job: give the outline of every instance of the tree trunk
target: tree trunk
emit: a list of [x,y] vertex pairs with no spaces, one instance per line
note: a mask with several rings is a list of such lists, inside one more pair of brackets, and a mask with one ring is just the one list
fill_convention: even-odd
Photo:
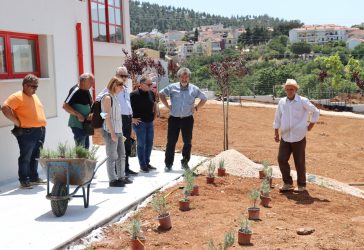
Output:
[[225,96],[223,88],[221,92],[221,93],[223,112],[223,118],[224,134],[224,139],[223,148],[225,152],[226,146],[226,127],[225,112],[225,102],[224,100]]
[[226,114],[226,119],[225,117],[226,121],[226,149],[224,150],[228,150],[229,148],[228,132],[228,123],[229,107],[229,88],[227,88],[227,95],[226,93],[227,99],[226,112],[225,116]]

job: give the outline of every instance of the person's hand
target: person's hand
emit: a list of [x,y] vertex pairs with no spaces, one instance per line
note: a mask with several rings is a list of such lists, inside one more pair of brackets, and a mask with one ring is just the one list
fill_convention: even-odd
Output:
[[142,121],[141,120],[140,118],[132,118],[132,124],[136,125],[140,125],[138,124]]
[[91,121],[93,116],[93,113],[90,113],[87,118],[88,121]]
[[115,133],[113,133],[115,132],[111,133],[111,137],[112,141],[117,142],[117,138],[118,139]]
[[274,138],[275,140],[275,142],[279,142],[280,141],[279,136],[280,135],[276,133]]
[[85,119],[84,116],[79,113],[77,114],[77,118],[80,122],[84,122]]
[[20,121],[19,120],[15,120],[14,123],[14,124],[16,127],[20,127]]
[[312,131],[310,130],[314,127],[314,123],[309,123],[308,127],[307,128],[308,131]]

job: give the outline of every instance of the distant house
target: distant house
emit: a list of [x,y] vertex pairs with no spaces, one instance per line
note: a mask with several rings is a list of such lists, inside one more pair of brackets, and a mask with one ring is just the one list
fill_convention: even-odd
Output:
[[[67,126],[68,114],[61,108],[70,88],[78,82],[78,76],[85,72],[94,72],[96,79],[94,94],[104,88],[115,71],[116,67],[120,66],[125,58],[121,49],[125,49],[130,52],[130,45],[129,0],[108,1],[92,0],[78,1],[74,0],[60,1],[38,0],[14,0],[12,1],[2,1],[0,11],[0,103],[4,102],[8,95],[21,89],[22,78],[29,73],[33,73],[39,77],[39,87],[37,93],[44,106],[48,122],[45,146],[55,148],[59,142],[73,143],[73,137],[71,131]],[[10,132],[13,126],[0,112],[0,137],[2,141],[0,145],[0,183],[12,181],[17,179],[17,168],[18,146],[15,138]]]
[[364,43],[364,39],[360,38],[349,38],[346,43],[346,47],[351,50],[355,49],[355,47],[357,47],[359,45]]
[[159,51],[147,48],[140,48],[135,51],[136,53],[137,54],[143,57],[143,56],[148,57],[150,58],[159,60],[160,58],[160,53]]
[[185,36],[186,32],[187,31],[169,31],[165,33],[163,37],[166,42],[179,41],[181,41],[184,36]]
[[304,42],[312,44],[324,44],[330,42],[341,41],[345,42],[348,38],[348,32],[358,29],[356,28],[349,28],[344,26],[340,26],[332,24],[328,24],[326,25],[306,25],[300,28],[296,28],[289,31],[289,39],[291,43],[300,42]]

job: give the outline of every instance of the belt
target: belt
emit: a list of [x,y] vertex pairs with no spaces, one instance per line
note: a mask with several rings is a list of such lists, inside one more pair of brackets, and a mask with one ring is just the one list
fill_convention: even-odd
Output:
[[173,116],[171,115],[172,118],[183,119],[192,117],[192,115],[188,116],[180,117]]

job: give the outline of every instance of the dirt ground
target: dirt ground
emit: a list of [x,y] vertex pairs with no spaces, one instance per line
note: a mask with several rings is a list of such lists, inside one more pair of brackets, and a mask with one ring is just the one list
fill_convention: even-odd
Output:
[[[364,169],[362,160],[364,159],[364,120],[325,116],[321,116],[318,124],[307,134],[306,162],[307,172],[333,178],[346,183],[364,183]],[[263,160],[267,160],[274,165],[278,165],[277,160],[278,144],[274,140],[274,132],[272,125],[274,118],[275,109],[250,107],[230,106],[229,115],[229,148],[235,149],[243,154],[253,161],[261,163]],[[195,114],[192,149],[193,154],[213,156],[223,151],[223,130],[222,105],[207,104]],[[167,120],[168,114],[166,110],[162,108],[161,113],[161,118],[157,119],[155,123],[155,146],[159,146],[165,149],[167,132]],[[180,138],[176,148],[181,150],[182,146],[182,138]],[[291,167],[294,168],[293,159],[291,159]]]
[[[300,194],[292,193],[280,194],[277,188],[271,190],[272,201],[270,208],[260,207],[260,221],[252,221],[251,225],[253,232],[250,248],[255,249],[361,249],[364,245],[364,215],[363,210],[364,200],[343,194],[314,185],[308,185],[308,191]],[[205,176],[199,176],[196,180],[200,190],[200,195],[191,197],[191,210],[186,212],[178,211],[178,201],[181,197],[181,190],[177,185],[165,191],[163,195],[172,192],[167,198],[172,221],[172,229],[168,231],[159,231],[155,212],[149,206],[141,209],[139,215],[142,221],[142,228],[143,234],[147,239],[145,249],[208,249],[207,241],[212,239],[216,244],[222,242],[226,232],[233,230],[236,238],[240,220],[243,215],[247,216],[247,208],[252,205],[247,195],[252,187],[259,187],[261,180],[254,178],[243,178],[231,176],[218,178],[215,185],[206,184]],[[101,241],[92,244],[92,249],[129,249],[129,235],[126,231],[128,221],[123,224],[114,224],[106,228],[106,237]],[[311,235],[301,236],[296,233],[297,228],[308,227],[316,230]],[[236,239],[233,248],[240,248]]]
[[[274,179],[275,188],[271,192],[272,201],[270,208],[261,207],[261,221],[252,222],[252,249],[364,249],[364,200],[327,189],[323,187],[309,184],[308,191],[300,194],[292,193],[280,194],[277,189],[282,180]],[[254,187],[259,188],[260,179],[229,176],[217,179],[216,185],[205,184],[205,176],[199,176],[196,181],[200,188],[200,196],[191,197],[191,210],[187,212],[178,211],[178,201],[183,195],[178,185],[167,190],[162,195],[172,192],[167,198],[173,226],[170,231],[159,231],[155,213],[149,206],[141,209],[138,213],[143,223],[142,229],[146,238],[146,249],[208,249],[208,240],[212,239],[216,244],[222,242],[226,232],[233,230],[236,237],[240,218],[247,213],[247,209],[251,204],[248,198],[249,191]],[[320,121],[308,135],[307,152],[307,172],[333,178],[346,183],[364,183],[364,169],[361,162],[364,157],[364,120],[321,116]],[[230,146],[257,163],[267,159],[272,164],[277,165],[276,159],[278,144],[274,142],[272,125],[275,109],[232,106],[230,110]],[[222,109],[220,105],[208,104],[195,115],[195,124],[193,138],[193,154],[213,156],[221,152],[223,147]],[[99,242],[92,243],[92,249],[129,249],[129,235],[126,231],[127,223],[109,225],[104,231],[106,236]],[[155,145],[164,148],[166,143],[167,110],[161,109],[162,117],[155,122]],[[302,227],[315,228],[314,234],[304,236],[297,235],[296,230]],[[177,149],[182,149],[181,137]],[[236,240],[233,248],[240,248]]]

